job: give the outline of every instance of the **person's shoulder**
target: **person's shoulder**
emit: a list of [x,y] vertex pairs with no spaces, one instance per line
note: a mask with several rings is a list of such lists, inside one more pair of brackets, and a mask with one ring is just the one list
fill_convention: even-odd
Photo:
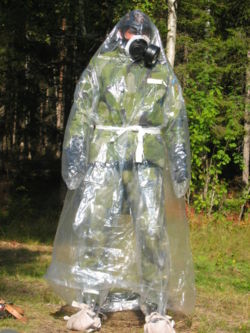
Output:
[[103,52],[96,55],[91,59],[90,64],[91,67],[96,70],[97,74],[99,74],[99,75],[105,70],[103,69],[109,70],[114,67],[117,62],[119,61],[118,53],[115,49],[114,51]]
[[167,64],[165,63],[157,63],[153,68],[151,72],[151,76],[152,78],[166,80],[169,74],[169,70]]
[[157,62],[154,68],[155,72],[161,72],[165,73],[169,72],[168,64],[165,62]]
[[108,62],[112,60],[113,61],[118,61],[119,59],[119,54],[118,50],[112,50],[114,51],[110,51],[99,53],[95,58],[95,62],[97,63],[101,63],[105,62],[104,63]]

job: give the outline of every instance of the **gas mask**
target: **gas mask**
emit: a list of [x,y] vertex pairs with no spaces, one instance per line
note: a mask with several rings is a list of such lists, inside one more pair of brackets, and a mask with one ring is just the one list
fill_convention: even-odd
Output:
[[146,67],[153,67],[156,63],[158,59],[160,51],[159,47],[153,44],[150,44],[150,39],[145,35],[135,35],[129,39],[127,43],[125,48],[126,54],[130,56],[134,61],[141,61],[143,60]]

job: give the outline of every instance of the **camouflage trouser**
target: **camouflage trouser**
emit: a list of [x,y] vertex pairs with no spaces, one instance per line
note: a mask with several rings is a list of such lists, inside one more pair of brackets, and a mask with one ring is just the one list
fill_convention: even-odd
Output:
[[167,301],[165,294],[169,271],[168,248],[168,242],[166,230],[164,208],[164,195],[162,169],[145,163],[122,166],[118,164],[102,164],[98,163],[90,166],[85,178],[81,196],[81,202],[76,215],[73,227],[79,238],[84,240],[84,248],[79,249],[79,264],[89,277],[87,287],[104,291],[106,285],[112,286],[112,277],[118,280],[122,274],[124,258],[124,252],[121,248],[123,234],[121,230],[120,219],[125,209],[129,210],[132,216],[133,226],[135,233],[135,255],[140,287],[137,291],[140,296],[141,306],[144,312],[149,312],[153,309],[164,313]]

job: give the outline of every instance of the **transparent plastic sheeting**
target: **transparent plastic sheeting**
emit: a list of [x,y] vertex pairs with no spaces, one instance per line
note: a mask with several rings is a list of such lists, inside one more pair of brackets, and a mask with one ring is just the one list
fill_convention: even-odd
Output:
[[125,44],[121,36],[121,30],[124,18],[117,24],[91,60],[89,64],[82,74],[75,91],[74,102],[68,121],[63,146],[62,173],[68,189],[54,244],[53,258],[46,277],[56,292],[69,303],[75,300],[80,302],[91,303],[107,311],[113,311],[140,308],[146,313],[156,310],[163,313],[167,308],[189,314],[194,308],[194,287],[193,266],[189,243],[189,232],[185,214],[184,196],[188,187],[190,176],[190,157],[187,118],[181,89],[171,67],[166,59],[157,28],[144,14],[140,13],[150,24],[151,32],[151,43],[159,46],[161,50],[158,62],[153,68],[146,68],[143,64],[132,61],[125,51]]

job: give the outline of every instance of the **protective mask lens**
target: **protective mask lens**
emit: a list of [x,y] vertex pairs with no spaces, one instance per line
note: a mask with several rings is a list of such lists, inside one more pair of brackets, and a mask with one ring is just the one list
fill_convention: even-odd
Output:
[[131,44],[129,48],[129,52],[132,59],[136,61],[142,60],[144,56],[145,51],[147,47],[147,42],[145,40],[141,39],[135,39]]

